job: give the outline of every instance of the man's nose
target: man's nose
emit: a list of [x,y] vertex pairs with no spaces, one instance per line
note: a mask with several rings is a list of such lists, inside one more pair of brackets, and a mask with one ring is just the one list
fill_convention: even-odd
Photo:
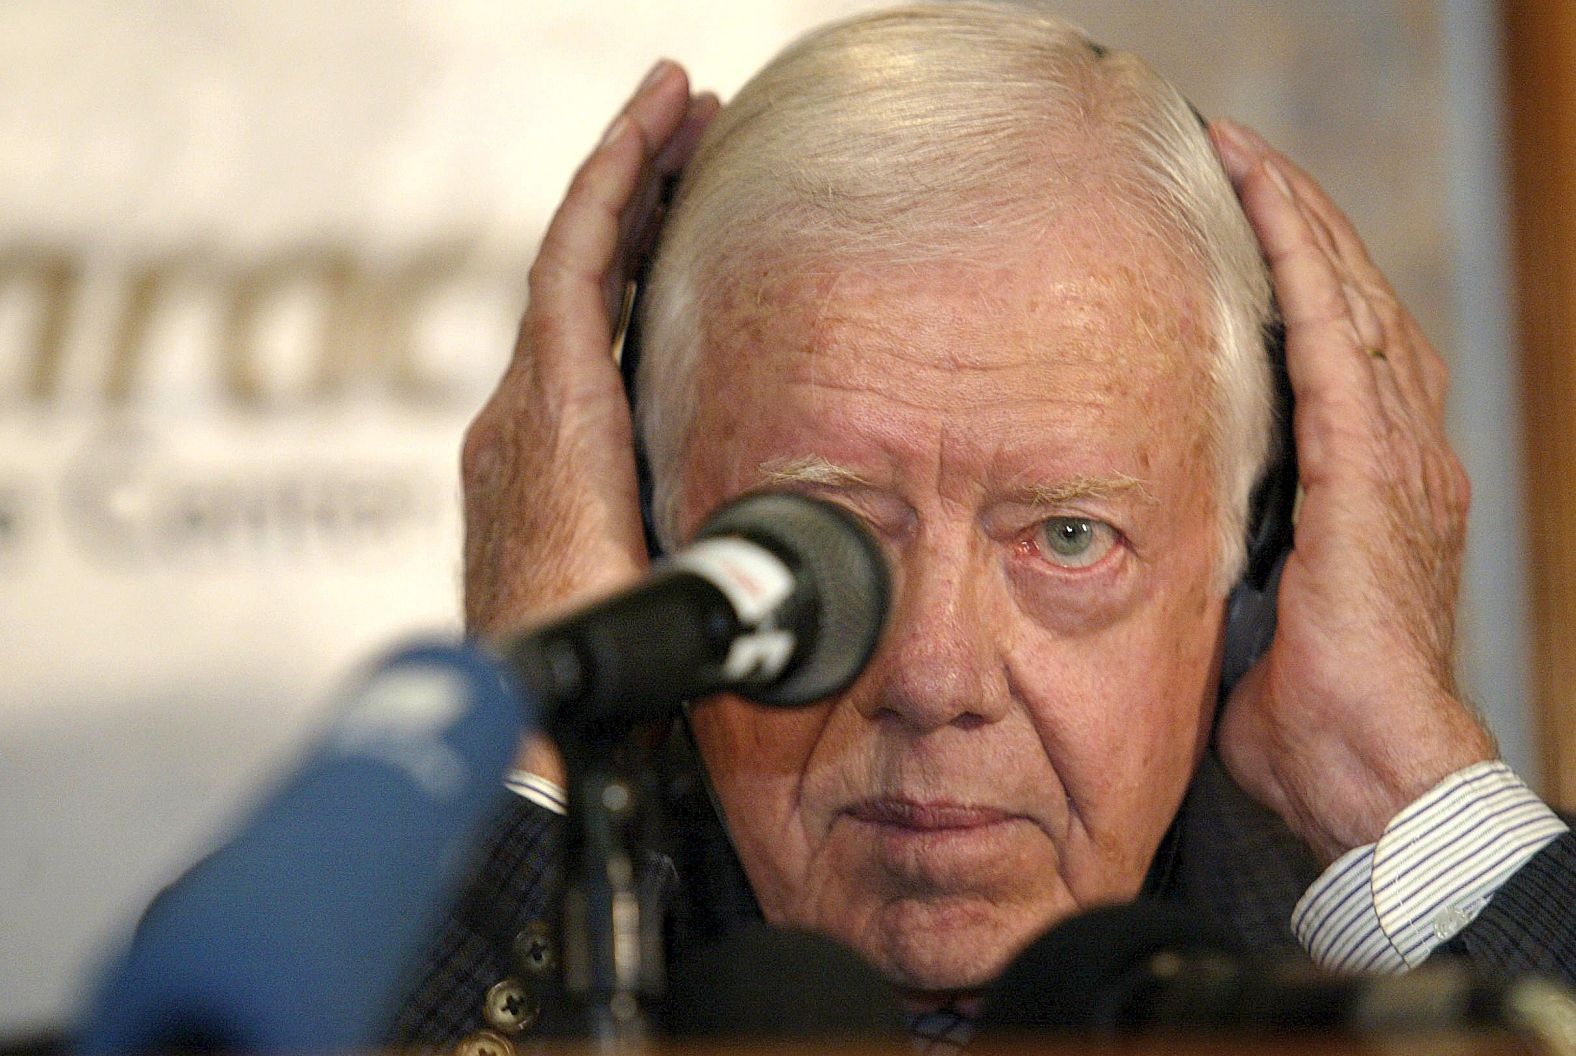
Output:
[[867,675],[868,682],[856,694],[856,705],[867,718],[893,718],[919,729],[931,729],[958,722],[995,721],[1005,714],[1010,696],[1002,660],[1011,628],[1001,616],[1005,609],[993,592],[1000,590],[989,567],[974,547],[962,546],[945,550],[929,548],[900,557],[894,566],[895,596],[884,638]]

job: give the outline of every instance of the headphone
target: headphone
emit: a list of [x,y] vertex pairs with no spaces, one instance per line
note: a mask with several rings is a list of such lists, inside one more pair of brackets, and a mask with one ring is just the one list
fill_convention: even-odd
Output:
[[[1270,362],[1274,403],[1273,449],[1267,470],[1251,495],[1247,526],[1246,559],[1243,574],[1228,595],[1218,701],[1223,704],[1237,683],[1270,646],[1275,631],[1278,584],[1293,543],[1294,516],[1298,490],[1298,471],[1292,425],[1292,392],[1285,360],[1285,329],[1277,306],[1272,303],[1272,318],[1264,333],[1265,353]],[[626,299],[619,366],[633,422],[641,343],[641,292],[646,286],[652,258],[648,255]],[[640,508],[648,551],[654,557],[661,555],[653,514],[653,481],[638,423],[633,431]],[[672,175],[664,184],[661,209],[666,214],[678,177]],[[1193,110],[1203,126],[1203,116]]]
[[1272,301],[1272,319],[1265,329],[1264,342],[1271,369],[1274,409],[1272,452],[1268,468],[1250,497],[1244,571],[1227,598],[1219,698],[1223,704],[1234,687],[1270,646],[1275,632],[1278,588],[1284,565],[1292,550],[1299,481],[1292,421],[1293,396],[1285,359],[1285,328],[1277,305]]

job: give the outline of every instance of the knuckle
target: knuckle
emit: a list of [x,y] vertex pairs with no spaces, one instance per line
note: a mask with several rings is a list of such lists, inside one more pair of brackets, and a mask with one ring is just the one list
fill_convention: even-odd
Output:
[[1298,429],[1315,433],[1321,446],[1334,451],[1361,451],[1372,445],[1374,428],[1371,416],[1359,402],[1353,399],[1332,396],[1314,405],[1310,404],[1305,410],[1299,405]]
[[543,245],[527,274],[528,285],[534,301],[537,297],[548,295],[562,282],[564,272],[560,251],[550,237]]
[[566,202],[593,194],[599,183],[596,161],[594,157],[580,166],[572,176],[566,192]]
[[551,235],[544,242],[528,273],[529,291],[534,302],[550,305],[561,301],[575,284],[600,282],[602,272],[581,259],[579,248],[563,244],[561,240]]
[[1460,459],[1455,453],[1451,451],[1447,464],[1447,478],[1451,488],[1455,506],[1463,514],[1470,508],[1472,487],[1469,475]]
[[1376,309],[1389,315],[1400,315],[1404,310],[1394,291],[1380,274],[1371,273],[1358,277],[1358,285],[1362,293]]
[[539,348],[551,354],[551,350],[560,347],[564,341],[568,327],[560,312],[542,311],[533,314],[529,324],[528,337],[526,343],[533,348]]
[[467,428],[463,439],[461,451],[461,468],[462,480],[468,490],[489,485],[495,475],[501,457],[502,439],[497,413],[493,410],[494,404],[490,402]]
[[1408,490],[1426,486],[1427,470],[1425,456],[1403,427],[1392,425],[1387,430],[1386,442],[1381,449],[1375,452],[1374,464],[1377,471],[1386,482],[1399,483]]
[[576,171],[569,184],[564,203],[564,208],[576,208],[611,209],[608,199],[615,195],[611,189],[616,183],[599,158],[593,158]]
[[1302,313],[1288,317],[1288,325],[1294,328],[1303,329],[1316,333],[1340,333],[1354,348],[1361,346],[1344,300],[1338,291],[1333,291],[1308,305]]
[[539,296],[545,291],[549,284],[549,275],[554,269],[550,259],[548,249],[544,246],[530,267],[527,273],[527,283],[533,305]]

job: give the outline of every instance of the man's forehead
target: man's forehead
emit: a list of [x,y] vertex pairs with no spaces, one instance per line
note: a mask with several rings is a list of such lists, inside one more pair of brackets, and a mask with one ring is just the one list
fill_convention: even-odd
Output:
[[1193,463],[1208,411],[1208,333],[1201,321],[1201,297],[1184,281],[1181,269],[1141,233],[1103,241],[1087,230],[1044,244],[1005,246],[994,258],[891,263],[870,259],[849,265],[828,260],[740,269],[708,323],[708,364],[700,386],[701,426],[710,436],[735,438],[731,478],[736,486],[883,487],[931,459],[960,488],[968,477],[998,498],[1049,507],[1089,497],[1140,505],[1164,492],[1154,476],[1165,465]]
[[791,371],[794,357],[838,352],[857,362],[861,355],[911,360],[911,366],[965,371],[1008,366],[1084,360],[1132,370],[1148,366],[1169,374],[1196,370],[1211,347],[1196,287],[1157,252],[1142,261],[1127,253],[1106,252],[1090,238],[1081,243],[1016,248],[988,260],[968,259],[884,264],[876,259],[847,264],[817,261],[739,269],[719,292],[707,316],[706,345],[718,355],[724,376],[738,369],[741,357],[754,363],[777,356],[782,367]]

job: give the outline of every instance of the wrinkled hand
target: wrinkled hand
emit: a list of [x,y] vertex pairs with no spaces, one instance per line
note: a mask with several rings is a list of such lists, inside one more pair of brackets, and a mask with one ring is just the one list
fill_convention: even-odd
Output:
[[719,105],[710,93],[691,98],[684,70],[667,61],[657,65],[580,168],[544,237],[529,277],[529,298],[511,365],[466,435],[462,464],[465,510],[464,592],[467,630],[493,637],[634,581],[648,564],[638,506],[630,414],[610,348],[626,284],[655,238],[662,178],[681,169]]
[[1452,666],[1454,619],[1469,497],[1468,480],[1444,433],[1445,365],[1374,265],[1352,226],[1310,177],[1244,127],[1221,121],[1211,135],[1268,260],[1287,329],[1288,368],[1295,398],[1294,426],[1303,495],[1291,553],[1280,586],[1277,629],[1271,649],[1233,692],[1217,729],[1217,745],[1230,772],[1247,791],[1279,814],[1325,861],[1377,838],[1394,815],[1453,771],[1495,755],[1493,741],[1455,693]]

